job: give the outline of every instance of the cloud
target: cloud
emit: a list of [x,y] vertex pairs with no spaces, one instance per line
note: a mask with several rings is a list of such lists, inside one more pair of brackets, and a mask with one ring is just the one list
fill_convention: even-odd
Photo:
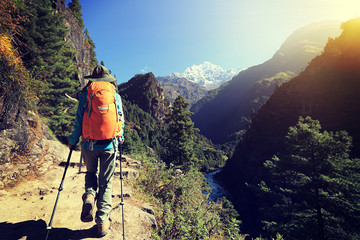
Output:
[[151,69],[150,67],[146,66],[140,70],[140,72],[145,73],[149,72]]

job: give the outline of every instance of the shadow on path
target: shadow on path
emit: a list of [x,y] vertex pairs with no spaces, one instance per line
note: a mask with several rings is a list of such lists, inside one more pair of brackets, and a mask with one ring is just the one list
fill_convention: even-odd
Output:
[[[19,223],[0,222],[0,240],[17,240],[21,239],[32,240],[45,240],[46,235],[47,231],[47,223],[43,220],[28,220],[30,221],[18,222]],[[93,227],[89,229],[77,230],[73,230],[66,228],[52,228],[49,235],[48,240],[74,240],[88,238],[97,238],[96,229]]]

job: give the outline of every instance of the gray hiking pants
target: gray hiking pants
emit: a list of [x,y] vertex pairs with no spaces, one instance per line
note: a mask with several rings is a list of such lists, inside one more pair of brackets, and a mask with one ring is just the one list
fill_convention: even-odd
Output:
[[112,182],[115,170],[115,149],[101,150],[95,150],[91,151],[89,150],[83,149],[84,162],[87,168],[87,171],[85,177],[85,194],[91,194],[97,198],[97,209],[95,217],[95,222],[101,225],[105,224],[108,220],[112,207]]

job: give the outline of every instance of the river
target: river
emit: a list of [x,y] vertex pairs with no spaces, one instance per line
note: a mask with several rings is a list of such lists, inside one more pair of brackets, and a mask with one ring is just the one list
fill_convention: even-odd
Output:
[[[206,181],[212,189],[209,196],[210,200],[215,201],[223,196],[227,196],[228,194],[228,193],[219,183],[215,181],[214,176],[222,170],[223,169],[219,169],[205,174]],[[209,192],[204,192],[204,194],[209,194]]]

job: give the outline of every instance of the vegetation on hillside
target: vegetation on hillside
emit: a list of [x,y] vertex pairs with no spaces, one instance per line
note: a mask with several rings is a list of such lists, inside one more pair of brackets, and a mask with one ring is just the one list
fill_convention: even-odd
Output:
[[[260,233],[269,234],[278,231],[291,239],[357,239],[359,232],[355,215],[359,216],[359,206],[353,202],[360,202],[358,167],[360,136],[358,121],[360,114],[360,80],[360,49],[358,44],[360,40],[360,19],[354,19],[342,24],[343,33],[337,39],[330,39],[324,50],[323,54],[315,58],[302,73],[279,87],[253,118],[251,126],[223,171],[222,179],[234,195],[233,202],[239,212],[243,229],[248,232],[256,235]],[[295,142],[296,131],[303,131],[307,128],[309,133],[301,135]],[[325,132],[320,132],[319,123],[305,117],[308,116],[319,121]],[[306,118],[299,122],[300,115]],[[306,156],[305,152],[314,154]],[[350,145],[350,135],[352,139],[352,145]],[[345,130],[347,134],[340,131]]]
[[140,176],[135,185],[139,191],[152,201],[156,207],[156,217],[158,226],[154,231],[153,235],[154,239],[240,239],[240,228],[241,222],[236,219],[238,215],[231,202],[224,198],[216,202],[210,201],[203,193],[207,188],[203,174],[193,168],[185,172],[179,171],[179,168],[185,168],[178,164],[177,168],[168,166],[154,158],[142,157],[143,168],[141,170]]
[[358,202],[360,195],[360,159],[351,159],[349,156],[351,144],[351,138],[346,131],[333,132],[322,131],[319,121],[313,120],[309,117],[300,118],[296,126],[290,127],[285,141],[286,151],[278,155],[274,155],[271,160],[267,160],[264,164],[269,170],[270,176],[267,182],[263,181],[259,184],[261,197],[267,199],[267,205],[263,219],[266,231],[272,233],[281,232],[289,239],[360,239],[360,208]]
[[[79,83],[77,78],[78,70],[75,60],[76,50],[69,47],[68,35],[69,29],[65,26],[63,16],[55,12],[55,6],[53,2],[36,0],[24,1],[10,1],[6,0],[1,3],[0,19],[1,23],[1,72],[2,76],[1,89],[2,102],[1,117],[2,127],[6,127],[9,122],[9,116],[16,115],[16,111],[27,108],[40,113],[46,120],[51,130],[62,143],[67,143],[75,118],[76,104],[64,94],[73,95],[78,89]],[[81,28],[83,28],[83,23],[79,1],[70,1],[69,6],[78,20]],[[85,37],[90,46],[91,64],[97,64],[94,50],[95,46],[90,37],[88,31],[84,31]]]
[[21,52],[18,51],[18,47],[24,45],[20,40],[23,34],[23,28],[22,26],[26,20],[22,15],[18,5],[14,4],[12,0],[5,0],[0,3],[0,76],[0,123],[1,129],[5,129],[13,125],[19,113],[20,112],[26,109],[30,109],[34,110],[38,100],[36,93],[36,89],[41,85],[31,75],[29,71],[24,67],[24,63],[21,57]]
[[218,168],[224,166],[226,158],[221,150],[216,149],[214,145],[207,139],[201,135],[193,128],[193,124],[190,118],[191,112],[187,109],[188,103],[179,95],[166,118],[166,124],[157,121],[148,113],[144,111],[137,105],[123,99],[124,109],[126,122],[125,133],[124,152],[128,154],[141,154],[145,152],[151,155],[155,155],[168,164],[180,165],[188,169],[191,166],[204,172],[210,171]]

